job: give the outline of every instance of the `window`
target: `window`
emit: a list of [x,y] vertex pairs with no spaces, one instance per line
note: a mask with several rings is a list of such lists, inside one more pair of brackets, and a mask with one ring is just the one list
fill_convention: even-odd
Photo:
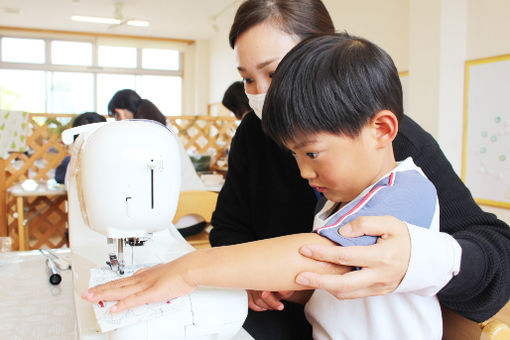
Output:
[[149,99],[166,115],[181,115],[183,92],[182,52],[168,48],[147,48],[147,41],[142,41],[143,46],[137,47],[133,41],[129,41],[129,46],[122,46],[122,40],[113,42],[101,40],[99,44],[95,37],[81,37],[67,40],[47,37],[40,39],[0,36],[0,109],[20,110],[32,112],[67,113],[80,113],[92,110],[106,116],[108,102],[116,91],[128,88],[135,90],[143,97]]
[[94,83],[93,74],[89,73],[61,72],[51,72],[48,78],[47,89],[49,89],[48,94],[48,112],[57,113],[83,112],[90,111],[94,111]]
[[148,69],[174,70],[179,70],[180,64],[179,51],[160,49],[153,49],[143,48],[142,51],[142,58],[143,62],[142,67]]
[[6,62],[27,63],[34,63],[41,64],[45,62],[45,44],[44,40],[38,39],[3,38],[1,44],[2,56],[2,61]]
[[160,110],[165,115],[179,115],[180,113],[182,93],[182,82],[180,77],[150,76],[141,76],[140,83],[138,87],[140,89],[139,93],[144,97],[151,100]]
[[75,42],[65,41],[52,41],[51,45],[52,57],[52,63],[59,65],[79,65],[88,66],[92,65],[92,43]]
[[0,104],[2,109],[11,110],[23,110],[31,112],[45,112],[45,71],[37,71],[9,69],[0,69]]
[[136,68],[137,64],[137,49],[130,47],[104,46],[99,46],[98,52],[99,66],[105,67],[128,68]]

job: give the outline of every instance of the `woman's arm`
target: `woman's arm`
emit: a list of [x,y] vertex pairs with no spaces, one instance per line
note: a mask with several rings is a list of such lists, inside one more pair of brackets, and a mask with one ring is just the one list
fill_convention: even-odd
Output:
[[309,289],[296,283],[295,278],[300,271],[312,271],[320,273],[339,274],[352,270],[347,267],[326,264],[301,256],[298,251],[299,247],[310,242],[327,246],[335,246],[333,242],[314,233],[305,233],[286,236],[236,245],[199,250],[185,255],[171,262],[137,272],[131,277],[113,281],[91,289],[83,293],[82,297],[92,302],[97,302],[103,300],[120,300],[111,312],[117,312],[146,303],[150,303],[170,299],[187,294],[199,286],[211,286],[241,288],[273,291],[278,290],[300,290]]

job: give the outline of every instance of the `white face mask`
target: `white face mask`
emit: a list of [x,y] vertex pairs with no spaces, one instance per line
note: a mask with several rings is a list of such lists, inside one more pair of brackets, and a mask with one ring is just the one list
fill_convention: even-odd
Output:
[[250,107],[254,110],[255,114],[260,118],[258,119],[262,119],[262,111],[264,104],[266,93],[258,94],[255,95],[247,93],[246,94],[248,98]]

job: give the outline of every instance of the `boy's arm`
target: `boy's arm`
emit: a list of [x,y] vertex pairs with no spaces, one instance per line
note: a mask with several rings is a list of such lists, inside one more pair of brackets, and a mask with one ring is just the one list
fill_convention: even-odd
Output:
[[339,266],[328,264],[309,259],[299,254],[298,249],[303,245],[311,242],[334,247],[338,246],[325,238],[313,233],[304,233],[241,244],[200,250],[187,254],[171,262],[140,271],[131,277],[113,281],[91,289],[83,293],[82,297],[92,302],[103,300],[121,300],[110,311],[117,312],[143,304],[161,301],[188,294],[198,286],[204,285],[209,286],[241,288],[272,291],[285,290],[303,290],[308,288],[297,284],[295,280],[297,273],[304,271],[312,271],[327,274],[340,274],[351,270],[350,267]]

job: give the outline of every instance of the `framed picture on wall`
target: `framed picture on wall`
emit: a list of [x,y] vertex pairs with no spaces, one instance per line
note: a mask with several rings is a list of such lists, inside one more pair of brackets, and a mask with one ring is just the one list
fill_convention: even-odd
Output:
[[494,57],[467,61],[465,65],[464,120],[463,152],[462,163],[462,178],[466,185],[470,189],[475,200],[480,204],[510,209],[510,69],[510,55],[505,55]]

